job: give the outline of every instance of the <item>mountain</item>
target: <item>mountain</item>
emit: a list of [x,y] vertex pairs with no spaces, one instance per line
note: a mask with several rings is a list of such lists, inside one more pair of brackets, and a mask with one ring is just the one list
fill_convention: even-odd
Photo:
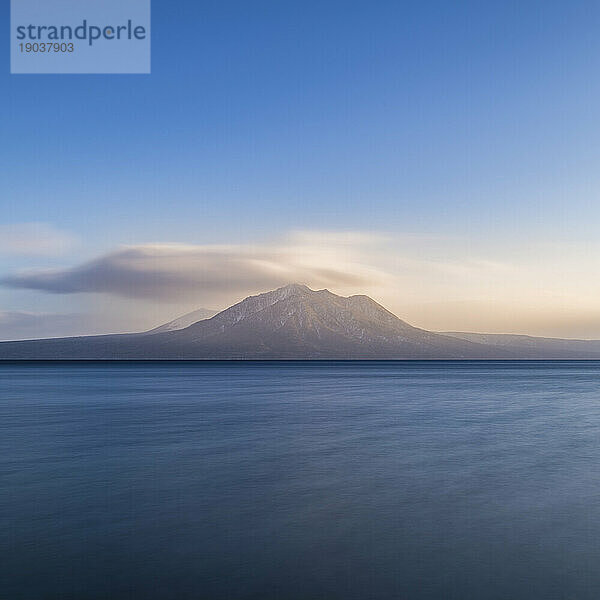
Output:
[[[491,341],[484,334],[439,334],[414,327],[400,319],[370,298],[363,295],[342,297],[325,290],[314,291],[303,285],[292,284],[273,291],[250,297],[209,318],[202,318],[186,327],[174,329],[173,321],[143,334],[125,334],[0,343],[0,359],[409,359],[497,359],[520,358],[600,358],[600,342],[583,342],[572,349],[567,339],[563,345],[527,344],[517,340],[505,339],[501,342],[495,338]],[[195,320],[192,313],[181,319]]]
[[169,331],[174,331],[186,328],[195,323],[202,320],[213,317],[218,312],[202,308],[186,314],[144,333],[149,334],[159,333]]
[[274,291],[248,298],[213,317],[181,331],[175,343],[191,352],[205,351],[210,357],[263,358],[323,358],[432,357],[439,353],[459,357],[487,353],[487,347],[414,328],[406,323],[366,296],[340,297],[326,290],[314,291],[303,285],[293,284]]

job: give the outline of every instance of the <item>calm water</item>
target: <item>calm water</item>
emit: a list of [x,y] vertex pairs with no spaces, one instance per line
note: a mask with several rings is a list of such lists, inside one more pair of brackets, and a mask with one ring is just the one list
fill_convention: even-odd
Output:
[[37,364],[0,364],[0,599],[270,600],[447,599],[465,600],[598,599],[600,588],[600,363],[468,363]]

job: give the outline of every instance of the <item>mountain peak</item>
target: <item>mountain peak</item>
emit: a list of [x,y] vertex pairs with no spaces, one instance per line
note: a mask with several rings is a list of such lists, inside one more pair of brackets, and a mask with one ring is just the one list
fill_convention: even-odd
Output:
[[292,283],[271,291],[248,297],[218,314],[210,320],[201,321],[181,332],[181,343],[196,347],[200,346],[212,356],[259,357],[297,358],[342,357],[388,357],[430,356],[440,347],[450,347],[448,352],[463,351],[464,343],[412,327],[366,295],[340,296],[325,289],[313,290],[303,284]]
[[211,310],[200,308],[161,325],[145,333],[151,334],[169,331],[174,331],[183,329],[199,321],[213,317],[218,311]]
[[291,283],[276,289],[270,292],[266,292],[265,296],[266,295],[270,295],[277,296],[281,298],[286,298],[293,295],[304,295],[314,293],[314,291],[304,284],[296,283]]
[[309,291],[314,291],[304,284],[298,283],[290,283],[274,291],[280,291],[284,290],[291,291],[297,292],[295,291],[300,291],[304,292]]
[[298,283],[292,283],[260,295],[273,296],[277,296],[281,299],[293,296],[313,297],[316,298],[325,296],[342,298],[327,289],[314,290],[304,284]]

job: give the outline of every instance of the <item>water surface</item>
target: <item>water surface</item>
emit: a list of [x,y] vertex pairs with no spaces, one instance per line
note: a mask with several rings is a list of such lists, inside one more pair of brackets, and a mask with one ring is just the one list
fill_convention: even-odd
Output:
[[600,362],[414,362],[328,363],[0,363],[0,599],[270,600],[447,599],[466,600],[597,599],[600,587]]

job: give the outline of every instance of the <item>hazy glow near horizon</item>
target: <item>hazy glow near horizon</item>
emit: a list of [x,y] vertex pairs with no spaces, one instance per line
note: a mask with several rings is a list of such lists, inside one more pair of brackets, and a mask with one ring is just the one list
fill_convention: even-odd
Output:
[[153,7],[153,74],[149,76],[13,76],[0,72],[2,126],[0,200],[0,339],[131,330],[153,326],[199,307],[220,309],[246,296],[296,281],[342,294],[367,293],[408,322],[429,329],[524,333],[600,339],[597,223],[600,219],[600,131],[598,113],[600,102],[600,5],[594,2],[496,3],[380,3],[376,9],[364,3],[285,2],[262,7],[242,2],[210,5],[184,0],[180,12],[159,3]]
[[[296,232],[269,242],[240,245],[208,245],[154,244],[122,247],[74,266],[41,270],[27,270],[0,280],[6,290],[25,290],[31,294],[81,298],[97,312],[91,324],[93,332],[150,327],[197,307],[224,308],[247,296],[299,281],[315,289],[327,288],[341,295],[367,293],[408,322],[427,329],[525,333],[574,337],[593,337],[600,334],[600,322],[596,300],[600,292],[600,280],[586,276],[599,268],[600,254],[592,244],[550,245],[524,242],[509,249],[481,240],[477,243],[456,238],[412,235],[387,235],[370,232]],[[22,327],[27,321],[21,313],[13,314]],[[9,315],[4,314],[4,327],[9,327]],[[82,326],[81,314],[76,316],[78,327]],[[51,314],[47,317],[57,324],[56,317]],[[41,318],[34,316],[39,327]],[[58,323],[65,327],[64,317]]]

